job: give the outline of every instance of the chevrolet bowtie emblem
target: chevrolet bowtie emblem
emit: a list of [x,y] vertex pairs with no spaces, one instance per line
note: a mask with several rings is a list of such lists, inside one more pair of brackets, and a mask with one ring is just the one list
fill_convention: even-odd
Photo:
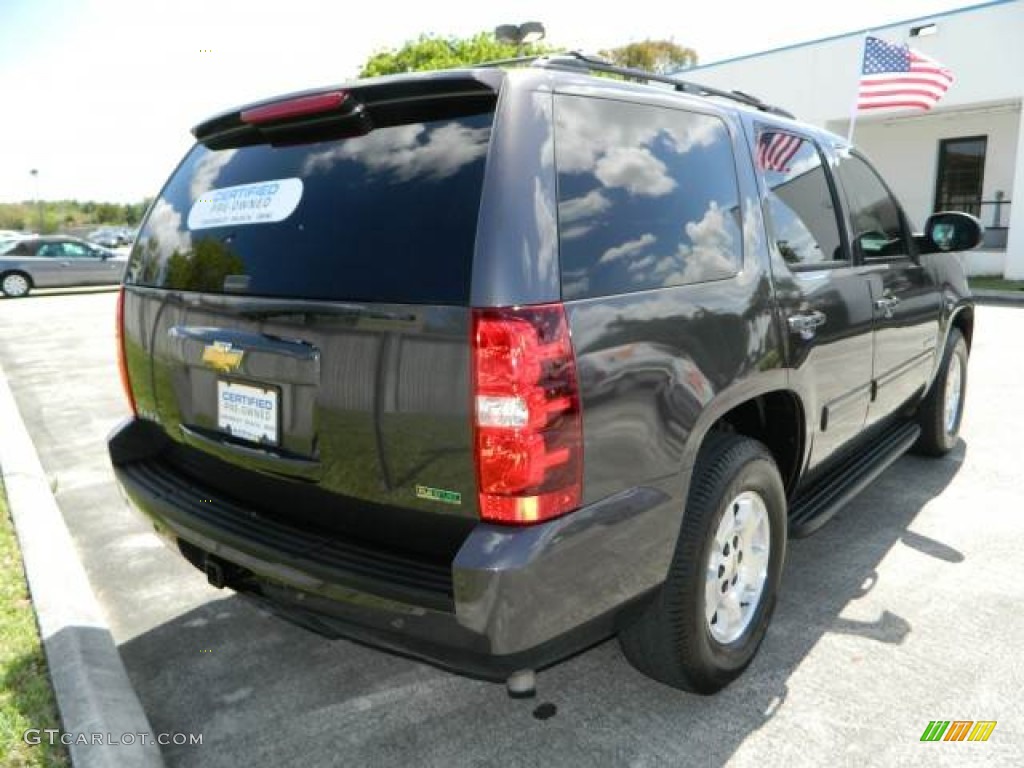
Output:
[[202,358],[203,363],[220,372],[227,373],[238,370],[243,360],[244,351],[240,349],[234,349],[230,342],[215,342],[204,347]]

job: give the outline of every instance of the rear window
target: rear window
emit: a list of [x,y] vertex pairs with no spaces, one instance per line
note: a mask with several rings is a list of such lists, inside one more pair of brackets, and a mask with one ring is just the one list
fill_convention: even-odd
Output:
[[257,145],[214,151],[198,143],[187,155],[151,209],[136,242],[127,273],[127,283],[172,289],[278,297],[419,303],[467,304],[478,211],[493,112],[377,128],[364,136],[288,146]]

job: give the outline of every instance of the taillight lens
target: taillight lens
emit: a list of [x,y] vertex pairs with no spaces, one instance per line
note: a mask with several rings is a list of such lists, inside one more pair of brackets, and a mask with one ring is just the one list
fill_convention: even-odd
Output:
[[116,331],[118,364],[121,383],[133,415],[137,415],[137,409],[130,383],[125,352],[124,331],[124,314],[125,292],[124,286],[120,287],[118,295],[116,313]]
[[473,310],[473,368],[475,445],[481,519],[492,522],[516,524],[540,522],[576,509],[581,501],[583,457],[581,413],[575,362],[564,308],[560,303],[528,307]]
[[349,96],[346,91],[332,91],[322,93],[292,98],[244,110],[240,114],[240,120],[244,123],[256,125],[267,123],[307,117],[335,110],[342,106]]

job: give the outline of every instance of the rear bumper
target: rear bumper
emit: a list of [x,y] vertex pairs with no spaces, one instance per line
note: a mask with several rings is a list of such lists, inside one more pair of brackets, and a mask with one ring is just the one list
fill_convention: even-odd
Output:
[[544,667],[613,634],[624,612],[663,580],[674,537],[664,533],[672,504],[663,489],[638,488],[610,497],[558,520],[522,529],[480,524],[475,526],[450,564],[431,563],[296,528],[237,505],[229,498],[211,493],[161,460],[159,428],[142,420],[128,420],[113,433],[108,446],[117,479],[134,506],[152,521],[157,531],[197,567],[205,569],[218,581],[267,604],[287,619],[327,635],[342,636],[429,661],[474,676],[499,679],[518,669]]

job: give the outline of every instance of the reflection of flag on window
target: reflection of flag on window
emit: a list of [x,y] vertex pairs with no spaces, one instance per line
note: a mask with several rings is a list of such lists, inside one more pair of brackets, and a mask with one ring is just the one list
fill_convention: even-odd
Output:
[[944,94],[954,80],[952,73],[937,62],[905,45],[897,46],[868,35],[865,43],[857,107],[861,110],[889,108],[913,108],[927,110],[933,107]]
[[784,173],[789,171],[789,163],[801,147],[803,140],[790,134],[771,132],[762,132],[759,137],[757,151],[757,164],[760,169]]

